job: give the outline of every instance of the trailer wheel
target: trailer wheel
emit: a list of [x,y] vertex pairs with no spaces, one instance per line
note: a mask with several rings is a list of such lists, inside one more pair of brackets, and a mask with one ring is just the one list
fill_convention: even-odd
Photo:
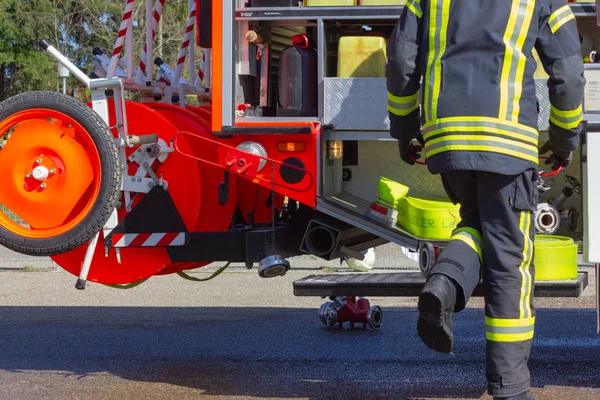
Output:
[[52,92],[31,92],[11,97],[0,104],[0,138],[8,139],[0,152],[0,170],[3,176],[0,188],[0,244],[20,253],[37,256],[47,256],[65,253],[84,244],[102,229],[116,205],[120,191],[120,163],[113,135],[107,125],[93,109],[69,96]]

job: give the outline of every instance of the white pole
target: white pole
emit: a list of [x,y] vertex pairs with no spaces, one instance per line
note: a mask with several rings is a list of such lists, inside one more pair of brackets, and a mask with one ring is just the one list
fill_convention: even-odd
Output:
[[[192,29],[192,41],[190,44],[189,52],[188,67],[188,73],[190,86],[194,86],[193,85],[195,74],[195,50],[194,29]],[[188,13],[192,8],[192,7],[196,8],[196,16],[200,11],[196,6],[196,0],[188,0]],[[194,20],[194,28],[195,24],[196,20]]]
[[147,72],[146,77],[146,82],[148,86],[151,83],[153,75],[153,28],[153,13],[152,0],[146,0],[146,40],[147,48],[146,61],[145,59]]
[[129,19],[128,28],[126,36],[126,49],[127,71],[127,75],[128,79],[133,79],[133,19]]

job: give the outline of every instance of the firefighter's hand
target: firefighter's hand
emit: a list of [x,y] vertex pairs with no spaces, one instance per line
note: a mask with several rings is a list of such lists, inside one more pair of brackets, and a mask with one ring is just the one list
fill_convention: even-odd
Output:
[[545,162],[546,165],[552,165],[552,170],[555,171],[560,168],[560,166],[564,167],[566,170],[572,161],[572,152],[567,152],[559,150],[553,147],[548,140],[539,150],[539,154],[543,154],[551,151],[552,153],[549,157]]
[[424,142],[423,137],[420,133],[416,139],[420,144],[420,146],[415,146],[412,144],[412,140],[399,140],[398,142],[400,154],[401,159],[406,163],[410,165],[414,165],[415,164],[414,160],[419,160],[421,156],[420,153],[424,146]]

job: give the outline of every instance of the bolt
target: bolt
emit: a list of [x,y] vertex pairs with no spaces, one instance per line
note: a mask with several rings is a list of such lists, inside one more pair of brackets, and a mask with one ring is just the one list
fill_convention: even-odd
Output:
[[36,159],[35,163],[38,164],[39,164],[43,161],[39,158],[37,159]]
[[41,189],[45,189],[46,188],[46,184],[41,184],[40,187]]
[[148,182],[148,187],[150,188],[154,187],[154,183],[152,182]]
[[26,178],[31,178],[32,176],[31,172],[30,174],[29,172],[26,176]]
[[135,182],[136,180],[136,178],[134,177],[132,177],[132,182]]
[[138,178],[138,183],[141,182],[142,182],[142,178]]
[[55,172],[55,169],[50,169],[49,173],[50,171],[50,174],[55,174],[56,170]]

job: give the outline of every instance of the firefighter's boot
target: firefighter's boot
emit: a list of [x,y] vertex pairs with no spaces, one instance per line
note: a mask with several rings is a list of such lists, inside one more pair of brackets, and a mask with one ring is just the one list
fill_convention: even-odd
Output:
[[453,346],[453,315],[455,310],[457,290],[453,281],[449,278],[442,274],[434,274],[429,277],[419,297],[418,310],[419,308],[419,318],[417,326],[418,333],[424,343],[433,350],[444,353],[451,353]]

